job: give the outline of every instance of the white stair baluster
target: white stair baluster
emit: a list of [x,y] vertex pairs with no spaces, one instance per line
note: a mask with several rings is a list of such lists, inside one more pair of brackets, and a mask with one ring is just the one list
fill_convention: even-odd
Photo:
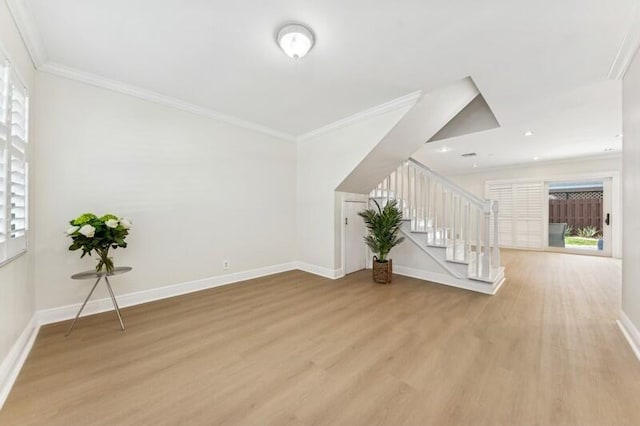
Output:
[[394,199],[398,201],[396,202],[399,202],[398,193],[398,169],[397,169],[393,172],[394,176]]
[[417,229],[419,232],[422,228],[422,221],[423,213],[422,215],[423,207],[423,192],[422,177],[422,173],[418,172],[417,177],[418,200],[417,217]]
[[490,237],[490,228],[491,220],[490,211],[485,213],[484,218],[484,226],[483,224],[484,232],[484,242],[483,265],[483,269],[482,274],[483,278],[489,278],[491,270],[490,267],[491,252]]
[[476,269],[475,273],[476,277],[480,277],[481,265],[481,230],[480,226],[481,222],[481,210],[476,207],[476,237],[475,246],[476,252],[475,259],[476,257],[475,264],[475,269]]
[[438,182],[434,182],[434,186],[433,201],[434,205],[433,216],[433,225],[432,227],[433,231],[433,235],[432,244],[436,246],[437,227],[440,222],[439,220],[438,213],[439,201]]
[[471,208],[470,210],[471,205],[468,201],[465,204],[465,214],[464,237],[464,261],[469,262],[470,241],[471,221]]
[[451,194],[452,206],[452,260],[456,261],[456,247],[457,235],[456,237],[458,219],[457,214],[457,198],[453,193]]
[[411,204],[410,202],[412,225],[412,229],[416,229],[417,216],[416,213],[416,171],[415,167],[411,167]]
[[422,175],[423,185],[422,184],[423,190],[423,210],[422,214],[423,226],[423,231],[426,232],[428,231],[428,219],[427,215],[428,203],[427,195],[428,187],[428,177],[427,175],[423,173]]
[[428,238],[429,227],[431,220],[432,215],[431,192],[431,180],[428,174],[424,176],[427,180],[426,197],[426,209],[425,230],[427,233],[427,240]]
[[443,245],[446,245],[448,239],[447,236],[447,228],[449,225],[449,216],[448,218],[450,208],[449,207],[449,202],[448,191],[443,187],[443,202],[442,231],[442,235]]
[[499,267],[501,263],[499,245],[499,225],[498,220],[499,206],[497,201],[493,201],[492,209],[494,228],[494,232],[493,253],[494,253],[492,261],[495,267]]
[[391,185],[390,181],[391,177],[390,175],[386,180],[386,202],[388,203],[390,199],[390,191]]

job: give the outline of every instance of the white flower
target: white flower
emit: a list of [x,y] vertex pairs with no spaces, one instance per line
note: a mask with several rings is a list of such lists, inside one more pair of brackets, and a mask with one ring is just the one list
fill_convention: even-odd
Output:
[[110,228],[116,228],[118,225],[118,220],[114,219],[107,219],[109,220],[105,221],[105,225]]
[[66,232],[68,236],[73,234],[81,228],[77,226],[72,226],[68,228]]
[[121,218],[120,221],[120,226],[121,224],[124,229],[130,229],[132,225],[132,223],[129,219],[123,218]]
[[92,238],[95,234],[95,229],[93,226],[86,224],[81,227],[78,232],[88,238]]

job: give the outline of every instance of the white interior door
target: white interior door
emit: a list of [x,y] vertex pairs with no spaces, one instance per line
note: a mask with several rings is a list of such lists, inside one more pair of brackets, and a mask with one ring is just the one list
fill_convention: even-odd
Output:
[[345,274],[347,274],[364,269],[366,266],[366,246],[363,239],[366,234],[366,227],[363,220],[357,213],[366,208],[366,202],[354,202],[348,201],[344,203],[345,256]]

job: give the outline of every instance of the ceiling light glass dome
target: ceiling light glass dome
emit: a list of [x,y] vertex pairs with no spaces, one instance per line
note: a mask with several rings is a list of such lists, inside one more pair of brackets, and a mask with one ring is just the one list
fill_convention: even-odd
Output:
[[278,44],[287,56],[296,59],[304,57],[314,45],[314,38],[312,32],[305,26],[298,24],[287,24],[278,31],[277,40]]

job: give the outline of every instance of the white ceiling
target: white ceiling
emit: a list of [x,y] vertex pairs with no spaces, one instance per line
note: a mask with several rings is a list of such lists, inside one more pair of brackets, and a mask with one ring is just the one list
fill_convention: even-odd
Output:
[[[525,1],[503,0],[400,0],[240,0],[230,1],[208,0],[25,0],[27,14],[38,34],[29,37],[43,49],[46,61],[147,89],[297,136],[366,109],[417,90],[428,90],[469,75],[474,79],[503,128],[430,144],[425,149],[449,146],[454,150],[437,158],[441,168],[451,171],[471,167],[455,153],[477,151],[479,168],[528,161],[534,156],[549,159],[601,154],[607,146],[620,150],[621,115],[619,81],[607,81],[607,74],[632,21],[636,0],[547,0]],[[293,20],[308,24],[316,34],[317,44],[305,59],[295,61],[285,56],[275,44],[275,33],[281,24]],[[534,136],[526,138],[521,133],[533,129]]]

